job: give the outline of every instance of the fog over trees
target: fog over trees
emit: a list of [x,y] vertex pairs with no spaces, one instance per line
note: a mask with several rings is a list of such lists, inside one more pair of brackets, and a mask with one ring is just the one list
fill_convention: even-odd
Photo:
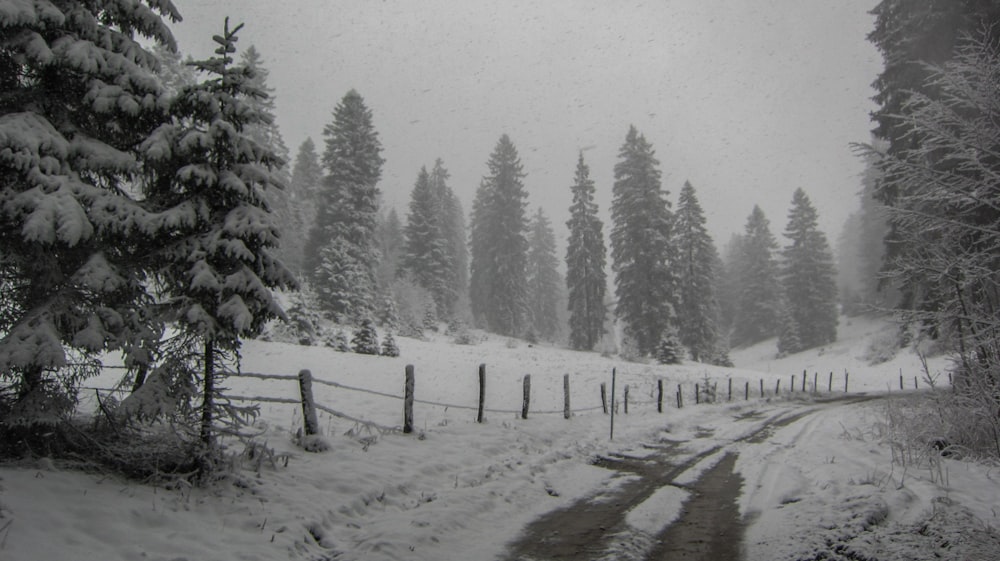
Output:
[[[746,203],[746,225],[718,252],[701,195],[675,160],[673,144],[658,151],[626,113],[616,117],[625,135],[616,157],[599,162],[614,174],[591,176],[594,155],[579,147],[573,175],[567,162],[534,161],[535,139],[523,139],[525,161],[506,130],[490,131],[498,139],[485,161],[474,199],[465,207],[449,169],[468,164],[445,153],[409,172],[406,207],[383,198],[384,140],[399,131],[375,129],[379,112],[356,89],[330,93],[331,107],[302,107],[300,111],[328,116],[321,153],[309,138],[291,155],[279,126],[267,53],[236,41],[249,32],[235,21],[218,21],[214,57],[185,61],[170,31],[179,14],[169,1],[138,2],[142,9],[122,10],[117,2],[67,0],[58,4],[18,2],[0,11],[0,175],[0,429],[22,436],[60,422],[73,410],[82,382],[102,368],[100,356],[123,355],[132,393],[121,401],[122,414],[178,422],[202,473],[218,462],[213,435],[238,423],[239,409],[215,399],[226,372],[238,369],[241,340],[268,332],[301,344],[318,344],[375,355],[399,353],[395,337],[446,336],[467,345],[490,335],[615,354],[637,361],[728,363],[728,350],[776,338],[776,355],[820,349],[836,340],[840,314],[889,313],[900,320],[898,347],[913,343],[955,356],[962,407],[985,429],[1000,435],[996,413],[1000,384],[999,203],[995,187],[1000,176],[998,1],[879,2],[870,39],[887,61],[877,80],[872,138],[854,147],[866,170],[853,186],[858,205],[837,239],[837,261],[821,225],[823,214],[814,185],[795,185],[780,243],[752,185],[726,185]],[[565,204],[555,212],[528,202],[539,192],[561,192]],[[531,175],[538,165],[561,170],[562,183],[541,184]],[[610,199],[607,225],[596,200]]]

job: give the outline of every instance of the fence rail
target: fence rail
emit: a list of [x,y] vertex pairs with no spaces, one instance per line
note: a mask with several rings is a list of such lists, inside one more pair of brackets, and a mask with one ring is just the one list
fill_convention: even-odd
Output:
[[[485,407],[486,384],[485,363],[479,366],[479,395],[478,406],[414,398],[415,374],[413,365],[406,365],[404,395],[349,385],[313,377],[310,371],[304,369],[296,375],[244,372],[233,373],[232,378],[249,378],[278,381],[295,382],[299,389],[300,399],[262,395],[223,395],[225,399],[236,401],[298,405],[303,407],[304,434],[316,434],[319,429],[316,419],[316,410],[322,411],[335,417],[372,427],[384,432],[401,430],[399,426],[390,427],[351,415],[315,401],[312,395],[312,383],[347,391],[367,394],[404,402],[402,432],[408,433],[413,431],[413,403],[466,411],[478,411],[477,422],[485,422],[484,413],[511,414],[527,419],[529,415],[562,415],[569,420],[573,415],[601,410],[611,417],[613,439],[614,414],[620,409],[627,415],[630,407],[655,405],[657,413],[664,413],[664,378],[639,374],[644,383],[656,381],[649,394],[655,399],[630,399],[630,384],[624,384],[621,401],[615,398],[615,369],[612,369],[611,404],[608,403],[606,383],[600,383],[600,405],[573,409],[570,405],[570,379],[567,373],[563,380],[563,409],[530,410],[531,375],[523,377],[523,400],[521,409]],[[733,402],[742,397],[744,401],[800,394],[814,395],[840,393],[839,385],[835,391],[833,372],[821,379],[819,372],[814,372],[811,377],[805,371],[788,377],[780,376],[774,378],[773,392],[766,386],[763,378],[756,380],[727,378],[720,392],[719,382],[706,379],[693,384],[694,404]],[[685,384],[678,383],[675,396],[677,408],[684,408]],[[128,393],[128,389],[121,387],[115,389],[84,387],[83,389],[105,392]],[[843,393],[849,393],[850,373],[845,370],[843,378]],[[902,391],[908,380],[900,370],[899,386]],[[913,388],[919,389],[918,378],[913,376]],[[786,387],[782,382],[783,378],[789,383]]]

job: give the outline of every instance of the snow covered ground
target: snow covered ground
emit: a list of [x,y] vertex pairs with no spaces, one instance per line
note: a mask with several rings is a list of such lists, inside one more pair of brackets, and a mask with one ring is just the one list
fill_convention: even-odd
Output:
[[[932,466],[912,465],[903,473],[879,438],[882,400],[847,405],[817,401],[800,391],[788,398],[788,383],[806,370],[809,391],[816,372],[821,398],[833,371],[835,393],[842,396],[844,368],[849,371],[851,392],[897,392],[900,368],[911,385],[920,361],[909,352],[875,368],[858,358],[884,326],[880,321],[855,319],[841,327],[841,341],[828,349],[775,360],[773,342],[734,353],[737,370],[693,364],[671,367],[639,364],[493,337],[474,346],[457,346],[442,335],[429,342],[400,338],[401,358],[370,357],[278,343],[249,342],[243,352],[243,372],[291,375],[308,367],[317,379],[395,396],[402,395],[404,365],[416,366],[416,399],[449,405],[416,404],[414,434],[374,429],[402,424],[402,401],[393,397],[314,383],[316,402],[372,425],[320,413],[320,424],[331,449],[320,454],[301,451],[291,440],[302,423],[301,409],[291,404],[263,403],[257,426],[276,457],[242,461],[241,484],[200,489],[152,487],[111,477],[68,471],[45,458],[0,467],[0,560],[87,560],[453,559],[498,559],[526,525],[542,514],[623,484],[625,476],[593,463],[599,457],[648,453],[647,445],[670,439],[690,455],[717,446],[740,453],[735,467],[745,481],[738,505],[746,526],[743,548],[746,559],[806,558],[830,540],[864,539],[889,549],[875,559],[908,558],[902,545],[934,516],[978,529],[1000,525],[998,469],[946,459]],[[653,536],[681,513],[688,493],[670,485],[631,510],[626,521],[638,531]],[[295,382],[234,377],[226,381],[231,395],[298,398]],[[613,441],[609,441],[609,419],[600,409],[599,383],[611,384],[611,368],[617,368],[617,398],[630,385],[629,415],[619,408]],[[732,403],[694,406],[694,384],[714,383],[724,402],[731,377],[735,391]],[[487,363],[487,423],[475,423],[479,363]],[[803,415],[800,419],[749,441],[740,440],[768,421]],[[532,375],[531,413],[526,421],[519,418],[523,375]],[[711,453],[679,479],[693,482],[720,457]],[[563,374],[570,374],[573,418],[563,420]],[[656,382],[665,379],[666,412],[656,413]],[[108,387],[117,371],[109,371],[91,385]],[[676,385],[684,387],[684,409],[675,408]],[[780,379],[783,398],[771,396]],[[758,397],[761,378],[768,396]],[[752,399],[742,399],[748,381]]]

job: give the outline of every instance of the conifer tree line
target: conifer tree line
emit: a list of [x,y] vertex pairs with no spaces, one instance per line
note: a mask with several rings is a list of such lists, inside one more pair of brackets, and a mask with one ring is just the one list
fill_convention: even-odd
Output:
[[[271,291],[300,288],[313,296],[294,309],[314,307],[329,319],[361,330],[358,349],[399,351],[390,332],[377,344],[376,323],[396,331],[404,315],[419,328],[437,329],[437,322],[468,322],[499,335],[567,343],[574,349],[592,350],[621,333],[624,352],[671,362],[687,359],[725,363],[728,343],[743,344],[793,328],[796,337],[788,352],[833,340],[831,320],[813,321],[831,310],[827,282],[833,278],[826,240],[816,230],[816,215],[804,193],[797,191],[786,234],[791,243],[779,256],[765,218],[756,208],[735,257],[723,267],[692,184],[684,183],[675,210],[652,145],[635,126],[629,128],[607,187],[613,195],[607,243],[595,196],[598,187],[581,152],[566,182],[569,211],[567,248],[561,256],[550,217],[539,207],[529,212],[527,178],[515,143],[504,133],[492,149],[467,219],[442,158],[417,171],[405,217],[380,205],[383,150],[372,112],[359,92],[350,89],[334,106],[320,146],[307,138],[291,157],[274,117],[275,103],[263,54],[253,47],[237,49],[240,27],[224,21],[213,58],[183,61],[167,25],[180,15],[168,0],[147,1],[149,10],[122,13],[109,2],[66,1],[62,10],[20,3],[3,13],[0,163],[5,180],[0,187],[0,415],[8,425],[56,419],[71,410],[80,383],[99,369],[98,353],[122,352],[134,392],[121,409],[137,416],[158,410],[164,397],[190,405],[171,414],[185,415],[202,450],[198,460],[208,470],[217,426],[234,418],[232,404],[217,402],[220,378],[237,365],[241,339],[259,335],[269,320],[285,318]],[[148,48],[120,30],[133,30],[154,46]],[[737,294],[735,311],[725,312],[730,293]],[[92,53],[81,58],[68,44]],[[94,66],[88,57],[114,62]]]

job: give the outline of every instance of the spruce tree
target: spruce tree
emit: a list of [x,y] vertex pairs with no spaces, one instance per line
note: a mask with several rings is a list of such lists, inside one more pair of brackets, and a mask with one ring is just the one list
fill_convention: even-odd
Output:
[[250,78],[247,86],[265,95],[249,97],[248,101],[255,111],[267,117],[265,121],[247,127],[247,133],[257,144],[268,147],[284,164],[275,170],[273,174],[279,188],[268,190],[267,201],[275,222],[279,228],[279,244],[274,253],[290,270],[299,271],[302,267],[301,261],[303,250],[301,234],[303,221],[292,191],[291,176],[291,158],[289,149],[285,143],[275,116],[276,107],[273,87],[268,84],[269,71],[264,67],[262,56],[255,46],[251,45],[240,55],[240,63],[248,69]]
[[606,252],[603,236],[603,225],[598,216],[598,207],[594,200],[595,186],[581,152],[578,159],[572,190],[573,200],[570,210],[571,217],[567,223],[569,230],[569,237],[566,257],[569,319],[569,343],[571,348],[582,350],[593,350],[604,333],[604,323],[606,316],[604,301],[606,289]]
[[432,187],[429,174],[425,168],[421,168],[412,192],[404,235],[402,266],[420,286],[430,292],[435,302],[437,316],[445,317],[455,296],[451,291],[450,278],[452,271],[450,260],[450,246],[444,235],[444,220],[443,203],[440,192]]
[[563,281],[558,270],[558,258],[556,254],[556,240],[549,221],[540,206],[530,224],[528,267],[529,304],[532,315],[532,325],[534,333],[542,340],[553,341],[559,332],[558,309]]
[[528,245],[526,237],[528,226],[525,210],[527,194],[522,183],[524,173],[516,148],[505,133],[498,142],[488,162],[488,175],[483,177],[473,205],[471,225],[471,266],[470,291],[472,310],[477,323],[498,334],[512,336],[520,336],[529,324],[527,273],[527,257]]
[[159,59],[145,46],[159,43],[169,52],[177,47],[164,19],[177,21],[181,18],[170,1],[132,2],[130,9],[123,9],[120,2],[67,0],[59,2],[7,2],[0,11],[0,187],[0,414],[0,424],[31,424],[57,421],[74,407],[80,380],[98,372],[97,352],[123,349],[127,365],[147,365],[153,360],[163,323],[151,309],[151,297],[146,288],[147,253],[160,232],[141,203],[140,183],[143,157],[137,146],[160,124],[169,119],[164,91],[155,74]]
[[663,364],[680,364],[684,357],[684,347],[675,328],[669,327],[664,334],[657,346],[655,354],[658,363]]
[[387,357],[396,357],[400,356],[400,351],[391,332],[387,333],[382,342],[380,354]]
[[740,255],[736,261],[739,267],[739,298],[734,323],[732,339],[734,345],[748,345],[778,335],[778,321],[782,294],[779,282],[779,270],[775,255],[778,245],[770,231],[769,222],[761,209],[755,205],[748,219],[740,248]]
[[457,312],[457,304],[467,291],[469,279],[469,265],[468,244],[465,225],[464,212],[460,201],[446,182],[450,176],[439,157],[430,173],[430,183],[432,191],[436,193],[441,212],[440,225],[440,232],[444,242],[448,270],[445,276],[445,289],[444,306],[438,311],[443,318],[453,318]]
[[268,191],[281,185],[272,173],[284,163],[268,146],[260,145],[249,136],[248,127],[269,122],[269,116],[255,109],[252,98],[267,95],[252,85],[252,72],[245,66],[232,64],[240,24],[231,30],[227,18],[223,33],[212,38],[218,44],[215,57],[195,63],[197,69],[209,76],[205,81],[181,90],[170,106],[173,122],[161,126],[141,145],[154,176],[146,203],[157,211],[156,221],[163,232],[162,246],[154,252],[156,280],[164,302],[182,334],[200,343],[203,392],[199,437],[204,446],[201,471],[208,469],[218,410],[218,381],[224,376],[226,356],[234,358],[243,337],[259,334],[267,320],[284,316],[270,289],[294,287],[293,276],[273,255],[278,233],[266,204]]
[[326,146],[322,159],[326,172],[317,207],[317,215],[307,244],[304,265],[324,310],[338,321],[356,320],[374,312],[376,292],[375,270],[378,260],[376,230],[379,192],[377,185],[384,160],[381,156],[382,147],[372,121],[372,114],[357,91],[350,90],[334,110],[334,120],[324,128]]
[[396,315],[395,311],[397,307],[392,287],[397,278],[403,273],[402,266],[405,243],[405,235],[397,211],[393,208],[386,212],[379,212],[377,231],[377,235],[380,259],[376,268],[376,283],[381,304],[377,308],[377,315],[382,316],[388,313],[385,306],[391,303],[394,310],[391,315]]
[[367,318],[362,320],[361,325],[355,329],[351,342],[351,350],[356,353],[370,355],[379,355],[380,349],[376,327],[371,319]]
[[827,344],[836,340],[837,315],[836,270],[826,237],[818,230],[817,213],[802,188],[794,191],[788,223],[784,235],[791,242],[783,249],[782,279],[789,313],[798,329],[798,339],[803,349]]
[[681,342],[690,352],[692,358],[696,361],[709,360],[716,347],[718,308],[716,296],[716,284],[718,255],[713,242],[705,226],[705,218],[693,186],[686,181],[680,193],[675,217],[674,242],[677,251],[678,285],[678,322]]
[[616,275],[617,317],[622,321],[625,335],[634,341],[637,352],[644,356],[652,355],[666,330],[675,323],[676,276],[673,270],[674,251],[671,242],[673,218],[666,191],[661,188],[659,165],[651,146],[633,125],[629,130],[619,153],[619,161],[614,167],[615,180],[613,189],[611,247],[613,266]]
[[735,232],[724,247],[719,268],[721,276],[717,282],[719,311],[719,335],[721,340],[728,342],[731,336],[738,313],[742,283],[740,276],[745,268],[743,261],[744,255],[743,245],[745,241],[744,235]]
[[289,251],[298,251],[298,256],[287,263],[301,279],[305,279],[306,246],[317,215],[316,208],[319,203],[323,179],[323,172],[312,138],[307,138],[299,147],[292,169],[288,194],[298,221],[292,234],[283,241]]

